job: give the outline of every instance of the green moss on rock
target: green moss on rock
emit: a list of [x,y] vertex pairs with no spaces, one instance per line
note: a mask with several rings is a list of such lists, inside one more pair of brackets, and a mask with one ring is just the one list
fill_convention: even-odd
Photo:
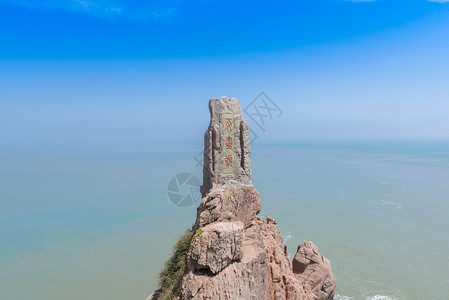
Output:
[[187,254],[189,250],[192,240],[194,236],[194,230],[192,226],[192,229],[186,231],[186,233],[179,238],[173,250],[173,254],[166,262],[164,268],[159,275],[159,281],[160,289],[156,293],[155,298],[159,300],[170,300],[179,295],[181,291],[182,279],[184,274],[186,270],[187,258]]
[[200,230],[199,228],[193,236],[190,244],[193,245],[195,242],[196,238],[200,236],[203,232],[203,231],[200,227]]

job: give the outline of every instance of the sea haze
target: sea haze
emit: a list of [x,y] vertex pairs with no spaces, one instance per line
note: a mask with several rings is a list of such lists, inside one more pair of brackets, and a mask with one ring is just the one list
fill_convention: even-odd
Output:
[[[167,198],[167,183],[178,173],[189,172],[201,179],[202,172],[195,159],[201,158],[202,145],[185,145],[112,144],[106,145],[11,148],[0,152],[0,299],[143,299],[157,287],[157,276],[177,239],[195,220],[197,204],[181,209]],[[449,144],[433,142],[384,143],[263,144],[256,141],[252,146],[253,182],[262,197],[262,217],[271,216],[277,220],[292,258],[298,244],[305,240],[311,240],[318,245],[320,253],[331,260],[337,281],[337,299],[385,300],[390,299],[446,299],[449,285],[447,255],[449,248]]]

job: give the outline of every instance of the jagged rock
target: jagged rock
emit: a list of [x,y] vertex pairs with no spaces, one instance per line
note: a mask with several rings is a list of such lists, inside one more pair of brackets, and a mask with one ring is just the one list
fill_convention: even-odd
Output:
[[[203,198],[198,210],[195,225],[197,232],[192,239],[187,257],[187,269],[182,279],[181,293],[174,296],[176,300],[201,300],[205,299],[216,300],[328,300],[333,299],[336,285],[336,280],[332,273],[330,261],[319,254],[317,247],[309,241],[300,245],[293,261],[288,258],[288,251],[275,219],[268,217],[264,220],[257,216],[261,208],[261,201],[258,193],[251,182],[251,169],[248,124],[242,119],[239,102],[234,98],[211,99],[209,105],[211,119],[209,127],[205,134],[205,144],[202,193]],[[154,297],[159,300],[156,292]]]
[[259,228],[265,251],[267,254],[267,268],[269,276],[269,299],[309,299],[306,293],[298,283],[292,271],[292,263],[289,258],[284,252],[283,239],[277,226],[277,222],[271,217],[267,217],[266,220],[262,220],[259,216],[253,219],[253,224]]
[[243,257],[238,261],[233,262],[216,274],[209,274],[202,272],[195,272],[191,270],[184,276],[181,299],[208,299],[212,300],[225,299],[249,299],[253,300],[264,299],[269,299],[268,294],[269,286],[267,269],[266,264],[266,255],[262,241],[259,228],[256,226],[251,226],[244,231],[242,249]]
[[[227,264],[217,272],[205,272],[197,268],[189,268],[188,273],[184,276],[181,299],[253,299],[322,300],[333,299],[336,281],[331,271],[329,261],[318,253],[317,247],[312,242],[306,242],[298,247],[298,252],[293,262],[289,258],[284,251],[283,239],[276,221],[269,216],[264,220],[256,216],[244,231],[243,235],[242,258]],[[225,243],[207,240],[211,243],[220,243],[220,249],[227,244],[230,251],[233,247],[231,243]],[[220,222],[220,227],[227,222]],[[227,250],[219,250],[220,254]],[[204,228],[211,228],[210,224]]]
[[[211,117],[209,126],[204,137],[204,157],[202,194],[205,195],[213,188],[233,185],[238,186],[247,185],[251,185],[251,172],[250,149],[249,131],[247,121],[242,119],[240,105],[237,99],[225,97],[218,98],[212,98],[209,103],[209,108]],[[230,154],[231,161],[224,159]],[[227,144],[227,138],[231,138],[230,144]]]
[[219,222],[208,225],[199,229],[193,239],[188,256],[188,269],[193,272],[200,271],[209,271],[215,274],[217,273],[234,261],[242,259],[243,254],[242,250],[243,234],[243,230],[244,224],[239,221],[235,222]]
[[260,212],[261,206],[261,201],[259,194],[253,186],[243,186],[239,187],[235,186],[230,186],[225,188],[214,189],[203,198],[197,212],[197,217],[196,226],[199,228],[214,222],[229,221],[240,221],[244,223],[246,228],[250,224],[252,219]]
[[306,241],[298,246],[297,252],[293,260],[293,271],[300,284],[304,286],[305,289],[309,291],[314,295],[314,299],[323,300],[333,299],[336,286],[336,279],[332,272],[332,267],[330,261],[318,252],[318,247],[313,242]]

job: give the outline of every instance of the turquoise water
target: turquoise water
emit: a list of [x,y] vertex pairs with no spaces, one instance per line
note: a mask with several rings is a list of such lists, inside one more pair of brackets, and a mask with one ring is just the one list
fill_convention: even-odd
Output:
[[[203,146],[106,145],[102,146],[55,147],[50,150],[42,148],[2,149],[0,155],[0,299],[143,299],[157,287],[157,275],[177,237],[195,221],[196,206],[181,208],[172,204],[167,197],[167,184],[174,175],[188,171],[201,178],[201,170],[194,161]],[[338,283],[336,299],[448,299],[449,288],[449,145],[442,143],[399,143],[264,145],[256,143],[252,145],[253,182],[261,195],[263,203],[262,217],[269,215],[277,219],[292,257],[297,244],[305,240],[312,240],[319,246],[320,252],[331,260]]]

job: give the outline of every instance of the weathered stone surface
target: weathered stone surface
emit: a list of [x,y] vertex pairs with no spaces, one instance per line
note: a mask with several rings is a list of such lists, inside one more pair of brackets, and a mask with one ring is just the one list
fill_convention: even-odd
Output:
[[219,222],[208,225],[199,229],[194,237],[194,241],[192,241],[191,248],[188,255],[188,269],[193,272],[200,271],[209,271],[215,274],[217,273],[234,261],[239,260],[243,257],[242,247],[243,237],[243,232],[244,224],[239,221],[235,222]]
[[[203,183],[201,190],[204,197],[213,188],[218,188],[233,185],[239,186],[246,185],[251,185],[251,174],[250,145],[248,125],[246,121],[242,119],[240,105],[237,99],[225,97],[210,99],[209,106],[211,117],[210,124],[204,136],[204,155],[203,178]],[[232,162],[233,172],[229,173],[224,170],[225,160],[225,154],[232,154]],[[226,116],[232,116],[232,132],[228,132],[226,125]],[[232,137],[232,150],[226,148],[225,135]]]
[[205,145],[202,192],[203,198],[197,212],[195,227],[197,233],[192,240],[187,258],[187,269],[182,281],[181,294],[176,296],[175,300],[205,299],[216,300],[260,300],[264,299],[281,300],[324,300],[333,299],[336,285],[336,280],[332,273],[330,261],[319,254],[317,246],[310,242],[305,242],[299,246],[293,262],[288,258],[288,251],[275,219],[268,217],[264,220],[257,216],[261,209],[261,198],[251,182],[251,169],[248,128],[247,123],[242,118],[239,103],[235,98],[211,99],[209,105],[211,120],[205,135]]
[[292,264],[288,256],[284,253],[283,240],[276,222],[272,217],[267,217],[265,221],[256,216],[252,223],[260,229],[262,241],[264,245],[264,249],[267,255],[267,259],[266,263],[269,276],[269,299],[309,299],[306,293],[296,279],[292,271]]
[[[200,268],[189,268],[188,273],[184,276],[181,299],[243,299],[316,300],[333,299],[335,287],[335,278],[332,274],[328,260],[319,254],[316,246],[309,242],[299,245],[297,254],[292,262],[286,254],[281,234],[276,221],[268,216],[265,221],[259,217],[255,217],[247,228],[243,230],[242,257],[227,264],[217,272],[206,272]],[[219,249],[226,248],[227,243],[232,250],[233,246],[232,242],[220,244]],[[221,243],[219,241],[208,241],[208,243]],[[226,222],[221,222],[213,224],[226,224]],[[221,254],[227,250],[219,250]],[[231,233],[234,230],[226,230]],[[196,240],[194,244],[200,244]],[[209,225],[204,228],[213,227]]]
[[231,300],[246,299],[256,300],[265,299],[269,299],[269,280],[266,262],[266,254],[262,240],[260,230],[258,226],[251,226],[244,230],[242,249],[243,257],[239,260],[233,262],[216,274],[211,274],[190,270],[184,277],[183,282],[181,299],[207,299],[214,300],[227,299]]
[[203,198],[197,212],[197,229],[213,222],[230,221],[240,221],[244,223],[246,228],[250,224],[253,218],[260,212],[261,206],[261,201],[259,194],[253,186],[230,186],[223,188],[217,188],[213,190]]
[[332,267],[330,261],[319,253],[316,245],[309,241],[306,241],[299,245],[295,256],[293,260],[293,271],[300,284],[311,294],[313,294],[314,299],[323,300],[333,299],[336,286],[336,279],[332,272]]

